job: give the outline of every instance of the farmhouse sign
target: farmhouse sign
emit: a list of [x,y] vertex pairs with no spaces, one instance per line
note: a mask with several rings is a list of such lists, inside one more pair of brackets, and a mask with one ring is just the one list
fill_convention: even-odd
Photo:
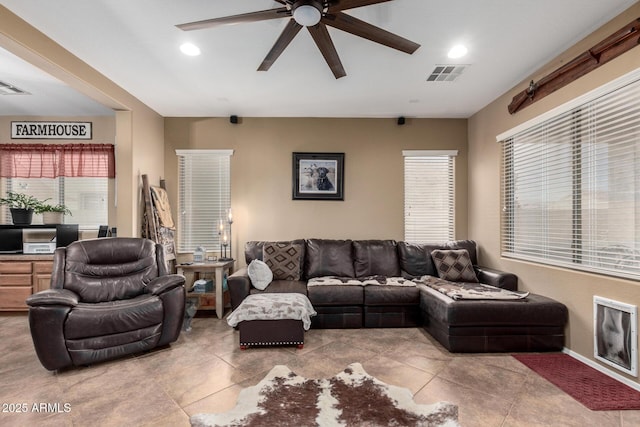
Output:
[[61,122],[29,121],[11,121],[11,139],[61,139],[88,140],[92,139],[92,122]]

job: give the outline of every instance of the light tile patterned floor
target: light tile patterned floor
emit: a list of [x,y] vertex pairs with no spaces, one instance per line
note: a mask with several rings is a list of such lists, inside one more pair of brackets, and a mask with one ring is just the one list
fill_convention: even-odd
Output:
[[[57,373],[46,371],[38,362],[31,342],[26,315],[0,315],[0,400],[7,411],[11,404],[26,404],[27,413],[0,412],[0,426],[189,426],[189,415],[202,412],[223,412],[233,407],[239,392],[244,387],[256,384],[275,364],[284,364],[299,374],[308,377],[331,377],[353,362],[360,362],[367,372],[385,382],[409,388],[418,404],[446,400],[459,405],[460,422],[464,426],[615,426],[624,427],[640,425],[640,411],[592,412],[508,355],[498,354],[450,354],[421,329],[310,330],[306,333],[304,350],[286,347],[238,350],[238,334],[222,320],[211,317],[193,319],[193,330],[184,334],[170,347],[138,356]],[[46,412],[33,412],[33,403],[52,403]],[[71,411],[64,412],[66,403]]]

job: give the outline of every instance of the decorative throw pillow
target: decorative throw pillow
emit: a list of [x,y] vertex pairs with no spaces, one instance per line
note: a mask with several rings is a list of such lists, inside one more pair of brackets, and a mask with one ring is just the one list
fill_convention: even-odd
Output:
[[254,287],[260,290],[264,290],[270,284],[273,279],[273,274],[271,270],[265,262],[258,260],[252,260],[248,267],[248,274],[252,284]]
[[272,243],[265,243],[263,247],[263,260],[273,273],[274,279],[279,280],[300,280],[301,272],[302,245],[286,242],[274,242]]
[[432,250],[431,255],[440,278],[446,280],[456,282],[478,282],[468,251],[465,249],[460,249],[456,250]]

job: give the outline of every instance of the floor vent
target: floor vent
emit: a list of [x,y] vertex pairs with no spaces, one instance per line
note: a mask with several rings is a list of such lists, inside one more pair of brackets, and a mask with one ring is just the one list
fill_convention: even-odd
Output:
[[456,80],[463,72],[468,66],[466,65],[436,65],[436,66],[427,79],[428,82],[452,82]]
[[10,84],[0,81],[0,95],[28,95],[29,93]]

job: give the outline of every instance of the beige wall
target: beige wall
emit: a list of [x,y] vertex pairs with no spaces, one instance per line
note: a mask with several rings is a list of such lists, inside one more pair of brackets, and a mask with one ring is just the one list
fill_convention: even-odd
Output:
[[47,72],[80,92],[117,111],[116,118],[116,193],[113,202],[117,208],[116,223],[111,225],[117,226],[119,236],[140,236],[141,209],[140,196],[140,174],[147,173],[152,180],[164,174],[164,156],[163,152],[164,136],[164,121],[162,117],[94,69],[37,30],[4,7],[0,5],[0,46]]
[[159,185],[160,179],[164,178],[164,120],[158,120],[156,113],[146,109],[137,109],[133,111],[116,111],[117,132],[116,159],[119,170],[125,171],[117,176],[118,236],[140,236],[144,204],[142,198],[142,175],[147,173],[150,185]]
[[593,296],[597,295],[640,306],[640,283],[633,281],[616,279],[594,274],[581,273],[565,269],[554,268],[501,258],[500,251],[500,177],[501,147],[496,141],[497,135],[622,75],[640,66],[640,48],[635,48],[622,56],[583,77],[564,88],[511,116],[506,109],[513,96],[525,88],[531,79],[536,81],[589,48],[601,40],[640,16],[640,4],[637,4],[577,44],[543,68],[525,79],[513,89],[470,118],[469,123],[469,235],[481,244],[480,261],[485,264],[515,273],[519,276],[521,289],[549,296],[568,305],[570,316],[566,346],[581,355],[593,359]]
[[[306,237],[367,239],[372,238],[403,239],[403,163],[402,150],[417,149],[456,149],[460,151],[456,161],[456,226],[458,239],[467,237],[467,177],[466,173],[467,153],[467,133],[466,120],[422,119],[408,119],[404,126],[398,126],[395,119],[251,118],[242,118],[240,124],[231,125],[228,118],[166,118],[165,123],[165,168],[170,199],[177,200],[177,163],[175,149],[235,149],[231,160],[232,178],[232,207],[234,214],[233,236],[234,256],[243,260],[242,248],[247,240],[281,240]],[[292,201],[292,152],[345,152],[345,178],[344,201]],[[175,216],[177,206],[173,206]]]

